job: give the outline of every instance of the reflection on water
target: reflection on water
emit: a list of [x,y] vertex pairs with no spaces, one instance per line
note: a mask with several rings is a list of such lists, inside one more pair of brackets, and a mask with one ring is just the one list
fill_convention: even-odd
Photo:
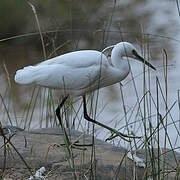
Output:
[[[168,63],[175,66],[168,66],[168,107],[170,108],[177,98],[179,68],[176,64],[178,60],[178,55],[179,42],[167,37],[179,38],[176,34],[179,29],[179,18],[177,13],[175,4],[167,0],[160,3],[154,0],[148,1],[103,1],[94,1],[80,1],[66,2],[54,1],[53,5],[50,1],[42,2],[32,1],[36,7],[42,31],[54,30],[52,32],[44,33],[44,38],[47,54],[53,56],[59,55],[77,49],[103,49],[105,46],[113,44],[123,40],[132,42],[138,46],[140,52],[146,49],[145,55],[148,59],[148,53],[153,64],[157,66],[157,72],[151,72],[151,86],[148,85],[148,72],[146,75],[146,90],[150,89],[154,99],[156,99],[156,75],[162,84],[163,93],[165,93],[164,78],[164,69],[161,67],[163,63],[163,56],[162,49],[165,49],[168,55]],[[44,59],[41,47],[41,42],[38,34],[36,34],[11,40],[0,42],[0,60],[2,64],[1,69],[1,83],[0,90],[11,113],[11,118],[23,126],[24,112],[27,111],[27,105],[30,101],[34,87],[21,86],[14,83],[13,78],[16,70],[26,65],[38,63]],[[119,84],[100,91],[99,104],[99,113],[105,107],[103,111],[98,117],[98,121],[114,119],[111,123],[112,126],[121,127],[126,124],[124,120],[124,111]],[[131,128],[136,134],[140,133],[139,129],[143,130],[142,116],[138,110],[137,99],[131,75],[130,74],[123,83],[122,91],[125,98],[126,115],[129,122],[138,121],[135,128],[133,123]],[[2,29],[6,32],[9,27],[8,33],[0,37],[3,38],[17,34],[23,34],[37,30],[35,20],[32,12],[29,6],[25,4],[27,11],[21,12],[26,20],[24,25],[22,20],[17,26],[13,25],[16,31],[7,23],[7,29]],[[35,109],[33,117],[29,114],[30,118],[35,119],[41,119],[43,114],[47,117],[49,111],[53,112],[53,108],[45,109],[41,104],[45,103],[42,99],[49,96],[48,91],[40,93],[36,87],[35,95],[39,93],[41,98],[37,100],[39,104]],[[146,99],[147,106],[146,111],[148,119],[148,114],[152,115],[149,119],[154,124],[156,124],[156,108],[150,100]],[[143,76],[138,76],[135,81],[139,99],[143,98]],[[171,109],[171,115],[168,116],[168,122],[177,121],[179,117],[178,103]],[[168,128],[169,135],[173,143],[180,143],[173,133],[178,134],[174,124]],[[134,77],[143,71],[142,65],[133,61],[132,69]],[[161,95],[159,107],[163,117],[166,113],[166,105],[163,101],[163,97]],[[5,123],[9,123],[8,119],[3,106],[1,106],[2,112],[1,116]],[[8,83],[7,73],[9,74],[11,85],[11,92]],[[106,131],[101,132],[100,139],[106,135]],[[13,7],[16,5],[7,3],[5,10],[8,6]],[[33,122],[31,127],[38,127],[37,123]],[[143,115],[144,110],[142,102],[141,109]],[[57,102],[59,96],[54,96]],[[12,107],[18,112],[16,115]],[[17,14],[18,19],[21,15]],[[4,62],[6,66],[4,69]],[[178,123],[175,124],[179,127]]]

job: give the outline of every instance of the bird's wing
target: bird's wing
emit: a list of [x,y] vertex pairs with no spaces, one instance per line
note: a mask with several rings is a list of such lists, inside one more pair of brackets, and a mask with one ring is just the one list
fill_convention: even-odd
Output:
[[92,50],[83,50],[81,51],[77,51],[64,54],[48,60],[44,61],[37,65],[37,66],[42,65],[48,65],[59,64],[67,66],[76,68],[89,67],[95,65],[99,65],[100,63],[107,64],[108,64],[108,61],[106,56],[102,53],[98,51]]
[[[101,69],[100,66],[94,65],[87,67],[76,67],[68,66],[61,64],[47,64],[49,65],[30,66],[18,71],[17,72],[15,76],[15,81],[21,84],[29,84],[33,83],[41,86],[59,89],[64,90],[62,89],[71,90],[81,90],[87,88],[92,85],[98,80]],[[103,68],[105,69],[104,65]]]

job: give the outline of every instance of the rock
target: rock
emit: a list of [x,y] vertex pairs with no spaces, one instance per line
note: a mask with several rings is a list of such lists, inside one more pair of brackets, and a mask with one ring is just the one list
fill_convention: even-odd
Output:
[[[57,179],[62,180],[68,179],[69,180],[74,179],[73,172],[80,179],[88,179],[94,175],[97,179],[109,180],[115,178],[119,180],[130,179],[134,176],[135,162],[127,157],[127,150],[122,147],[116,147],[101,140],[95,139],[95,148],[89,146],[92,142],[92,136],[83,134],[80,132],[73,130],[69,131],[67,130],[69,138],[72,142],[79,141],[77,143],[89,145],[84,147],[80,146],[75,147],[71,145],[69,152],[64,145],[64,137],[62,132],[59,127],[55,128],[51,128],[39,129],[27,131],[17,130],[15,135],[10,140],[11,143],[6,143],[6,154],[5,152],[3,136],[0,142],[1,149],[0,150],[0,168],[2,173],[4,167],[5,167],[3,175],[6,179],[27,179],[43,166],[46,170],[44,177],[49,180]],[[180,155],[176,152],[176,163],[172,154],[168,154],[168,161],[174,162],[173,166],[171,166],[171,170],[177,167],[177,162],[180,162]],[[136,167],[136,175],[140,180],[144,176],[145,169],[141,167]],[[135,153],[139,158],[144,159],[144,150]],[[13,144],[28,166],[28,168],[14,149]],[[168,177],[169,179],[174,178],[175,174]]]

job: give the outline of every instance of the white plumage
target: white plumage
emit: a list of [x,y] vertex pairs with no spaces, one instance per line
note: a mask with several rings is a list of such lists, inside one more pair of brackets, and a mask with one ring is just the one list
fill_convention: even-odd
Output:
[[[58,89],[63,92],[69,95],[76,96],[84,95],[86,93],[93,90],[114,84],[121,81],[128,75],[129,71],[129,64],[126,57],[130,57],[144,62],[144,60],[138,54],[134,46],[127,42],[122,42],[110,47],[112,48],[111,58],[111,63],[109,62],[107,57],[101,52],[93,50],[86,50],[71,52],[45,61],[36,65],[24,67],[24,68],[17,71],[15,77],[15,81],[20,84],[34,84],[46,87]],[[155,69],[151,64],[145,61],[145,65],[146,64],[152,68]]]
[[[62,127],[62,120],[60,114],[60,110],[68,97],[71,95],[74,96],[83,96],[83,100],[84,118],[90,122],[94,123],[107,129],[115,133],[115,136],[118,136],[126,140],[131,137],[117,131],[106,125],[96,121],[89,117],[87,112],[86,103],[86,99],[85,94],[90,91],[117,83],[124,79],[128,74],[130,69],[129,64],[127,57],[134,58],[144,63],[153,69],[155,69],[150,63],[146,61],[140,56],[138,54],[133,45],[127,42],[122,42],[107,48],[101,52],[92,50],[87,50],[77,51],[65,54],[48,60],[38,64],[34,66],[27,66],[22,69],[17,71],[15,77],[15,81],[20,84],[34,84],[46,87],[52,88],[59,89],[64,97],[59,105],[56,110],[56,114],[58,118],[60,124]],[[112,49],[110,61],[103,53],[104,51],[110,49]]]

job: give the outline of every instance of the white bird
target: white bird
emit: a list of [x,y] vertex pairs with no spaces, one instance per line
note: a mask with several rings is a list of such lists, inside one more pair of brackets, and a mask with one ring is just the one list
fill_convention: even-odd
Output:
[[[56,113],[60,121],[60,108],[62,107],[68,96],[83,96],[84,112],[84,116],[87,120],[97,124],[106,128],[112,131],[113,129],[92,119],[87,115],[85,95],[87,93],[122,81],[128,75],[130,70],[129,63],[127,57],[139,60],[155,70],[155,69],[150,63],[146,61],[138,54],[136,49],[131,43],[125,42],[121,42],[117,44],[109,47],[108,47],[102,52],[94,50],[84,50],[67,53],[51,59],[42,62],[36,65],[24,67],[24,68],[17,71],[15,77],[15,81],[20,84],[34,84],[46,87],[57,89],[62,93],[65,97],[60,105],[56,110]],[[112,49],[110,61],[103,52],[108,49]],[[122,136],[122,133],[116,131],[115,133]]]

